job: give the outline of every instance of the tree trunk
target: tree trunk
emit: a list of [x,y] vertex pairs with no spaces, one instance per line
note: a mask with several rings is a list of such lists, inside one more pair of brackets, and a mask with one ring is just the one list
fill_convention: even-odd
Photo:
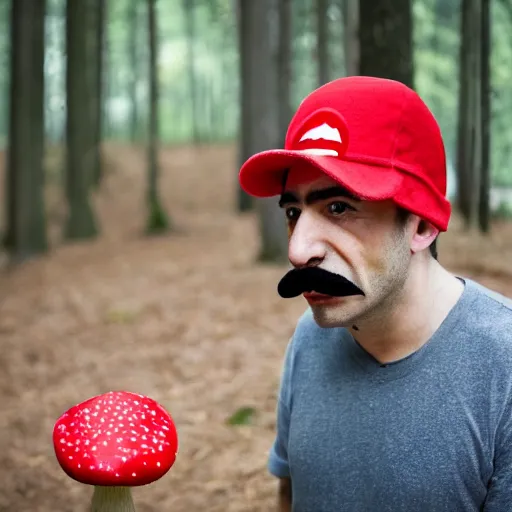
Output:
[[[244,40],[243,64],[242,68],[246,74],[241,78],[245,83],[243,100],[245,104],[249,133],[244,134],[247,145],[245,149],[249,155],[265,150],[278,147],[280,142],[279,63],[280,40],[279,33],[280,26],[278,0],[267,0],[249,1],[241,0],[240,6]],[[258,260],[266,262],[287,262],[287,234],[284,216],[277,204],[277,198],[270,198],[257,200],[261,244]]]
[[46,223],[44,201],[44,174],[43,163],[44,141],[44,32],[45,0],[16,0],[11,6],[11,65],[9,143],[6,176],[6,231],[4,243],[13,260],[18,262],[47,251]]
[[[239,47],[239,62],[240,84],[239,102],[240,104],[239,143],[238,154],[239,166],[251,156],[250,143],[252,135],[252,123],[249,98],[252,85],[251,80],[251,53],[249,33],[251,22],[250,14],[253,1],[239,0],[235,5],[236,10],[238,43]],[[237,200],[238,211],[242,213],[249,211],[253,208],[254,203],[253,198],[246,193],[239,185],[237,185],[238,195]]]
[[359,0],[359,17],[360,23],[359,27],[360,41],[360,74],[393,79],[399,81],[412,88],[414,79],[412,32],[412,9],[411,0]]
[[490,228],[490,162],[490,141],[491,93],[491,75],[490,64],[491,42],[490,0],[482,0],[481,27],[481,57],[482,61],[481,66],[481,120],[482,154],[479,211],[479,222],[480,230],[485,233],[489,232]]
[[95,21],[93,29],[95,37],[93,41],[94,45],[94,55],[95,53],[94,64],[95,80],[93,98],[93,107],[92,112],[94,119],[94,137],[93,144],[95,161],[93,165],[94,179],[94,183],[97,188],[100,185],[103,171],[102,166],[102,154],[101,149],[103,129],[103,72],[104,68],[103,63],[103,42],[105,30],[105,0],[95,0]]
[[460,88],[459,98],[458,155],[457,169],[458,183],[458,205],[466,224],[466,229],[479,229],[485,231],[489,229],[489,190],[490,186],[489,143],[490,91],[489,50],[490,41],[489,28],[489,4],[480,0],[464,0],[462,6]]
[[317,25],[316,29],[317,37],[317,61],[318,81],[318,85],[323,85],[329,81],[329,47],[328,43],[329,39],[328,35],[328,12],[329,0],[317,0],[316,5],[316,19]]
[[94,63],[90,42],[90,17],[95,5],[92,0],[83,0],[79,2],[67,0],[66,24],[67,52],[66,86],[67,92],[67,156],[66,189],[69,210],[65,235],[69,239],[87,239],[97,236],[97,227],[93,212],[89,202],[89,192],[93,178],[94,164],[94,103],[92,97],[95,88],[94,75],[91,67]]
[[128,15],[127,26],[130,27],[130,33],[132,36],[128,38],[130,66],[129,75],[129,82],[130,112],[130,137],[132,144],[137,142],[139,133],[138,97],[137,96],[138,74],[139,65],[138,38],[134,36],[140,31],[138,11],[140,3],[136,0],[132,0],[127,11]]
[[156,7],[156,0],[147,0],[148,12],[149,59],[150,75],[150,96],[149,100],[150,104],[149,127],[148,156],[148,186],[147,197],[149,214],[146,228],[148,234],[155,234],[164,232],[169,229],[169,219],[161,204],[158,193],[158,184],[159,166],[158,162],[159,128],[158,110],[159,98],[159,90],[157,60],[158,51],[156,15],[155,11]]
[[190,94],[191,108],[192,132],[194,144],[198,144],[201,140],[201,136],[198,121],[198,100],[197,87],[195,73],[195,4],[195,0],[183,0],[183,9],[185,17],[186,36],[188,52],[187,61],[188,77]]
[[457,163],[456,167],[457,175],[457,203],[458,209],[464,219],[469,220],[470,205],[469,186],[470,179],[469,164],[469,150],[470,148],[468,126],[468,118],[471,106],[469,94],[470,92],[470,81],[468,80],[470,67],[470,61],[469,57],[472,37],[470,24],[471,20],[470,16],[471,4],[472,0],[462,0],[461,11],[461,28],[459,56],[459,87],[458,110],[457,143]]
[[280,22],[279,41],[278,64],[279,73],[278,78],[279,111],[280,117],[279,124],[281,147],[284,146],[285,138],[288,126],[293,114],[292,110],[291,101],[292,63],[293,58],[292,51],[292,0],[280,0],[279,5],[279,18]]
[[342,0],[343,23],[344,21],[343,33],[345,65],[345,74],[348,76],[358,75],[360,67],[360,54],[359,31],[359,0]]

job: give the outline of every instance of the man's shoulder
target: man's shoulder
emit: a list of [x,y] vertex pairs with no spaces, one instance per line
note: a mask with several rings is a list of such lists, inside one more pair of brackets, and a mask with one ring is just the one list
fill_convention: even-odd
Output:
[[463,312],[465,320],[462,330],[477,346],[485,350],[490,358],[494,354],[497,358],[504,357],[507,363],[512,363],[512,300],[505,296],[475,281],[466,279],[466,284],[472,300],[466,302],[467,311]]
[[471,295],[472,299],[467,305],[470,316],[476,324],[480,323],[488,326],[492,325],[495,330],[499,328],[505,328],[512,336],[512,299],[489,288],[473,280],[465,279],[468,291]]
[[506,296],[494,290],[493,290],[474,280],[465,278],[464,280],[467,284],[476,294],[480,299],[488,300],[496,307],[503,306],[512,315],[512,298]]

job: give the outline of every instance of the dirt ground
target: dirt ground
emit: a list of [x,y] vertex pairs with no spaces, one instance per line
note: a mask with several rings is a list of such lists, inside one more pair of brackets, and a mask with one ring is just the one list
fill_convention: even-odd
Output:
[[[236,177],[236,155],[232,147],[215,147],[164,149],[161,154],[163,201],[176,229],[173,233],[149,240],[142,235],[145,218],[144,195],[144,151],[111,144],[105,151],[109,175],[94,202],[103,234],[94,242],[60,245],[58,228],[51,229],[55,247],[49,255],[14,269],[1,269],[0,280],[0,512],[74,512],[87,509],[93,489],[67,478],[56,462],[51,441],[54,422],[69,406],[108,390],[125,389],[149,395],[170,410],[178,428],[180,448],[176,464],[159,482],[132,490],[138,511],[209,512],[270,511],[274,503],[276,483],[266,472],[266,456],[274,434],[275,397],[284,349],[305,304],[299,299],[284,301],[276,294],[276,285],[286,268],[253,264],[258,247],[257,226],[253,215],[237,216],[234,212]],[[490,238],[461,233],[456,218],[440,242],[441,261],[452,269],[512,297],[512,224],[496,224]],[[237,408],[251,406],[258,410],[252,425],[228,426],[225,421]],[[66,214],[53,184],[48,191],[49,216],[55,226]]]

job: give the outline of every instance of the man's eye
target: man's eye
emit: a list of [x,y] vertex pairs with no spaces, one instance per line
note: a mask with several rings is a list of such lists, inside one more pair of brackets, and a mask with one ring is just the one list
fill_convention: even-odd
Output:
[[298,218],[300,214],[300,210],[298,208],[294,207],[287,207],[285,211],[286,218],[289,220],[296,221]]
[[328,210],[329,214],[334,215],[341,215],[345,213],[348,209],[349,210],[353,208],[348,204],[344,202],[338,201],[334,202],[333,202],[328,205]]

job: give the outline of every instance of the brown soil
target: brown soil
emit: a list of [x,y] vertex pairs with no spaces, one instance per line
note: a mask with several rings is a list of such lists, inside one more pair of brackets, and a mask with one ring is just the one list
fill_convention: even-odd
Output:
[[[253,262],[258,249],[257,226],[253,215],[235,215],[236,155],[232,147],[211,147],[166,149],[161,151],[163,201],[176,230],[168,235],[149,239],[142,235],[145,219],[144,150],[111,145],[106,150],[108,176],[94,202],[103,234],[94,242],[61,245],[58,225],[66,214],[53,178],[47,193],[54,248],[49,255],[11,270],[5,266],[0,278],[0,510],[21,512],[86,511],[93,490],[68,478],[59,467],[53,454],[52,431],[55,420],[71,405],[108,390],[124,389],[150,395],[172,413],[179,431],[180,450],[175,466],[159,482],[133,490],[138,511],[270,511],[275,501],[276,482],[266,473],[266,456],[273,438],[275,397],[284,349],[304,305],[300,300],[282,301],[274,289],[285,268],[257,265]],[[512,297],[512,275],[506,263],[512,261],[512,224],[496,224],[489,239],[462,233],[455,220],[440,244],[441,259],[448,267]],[[253,406],[258,412],[251,425],[230,427],[225,420],[240,407]]]

